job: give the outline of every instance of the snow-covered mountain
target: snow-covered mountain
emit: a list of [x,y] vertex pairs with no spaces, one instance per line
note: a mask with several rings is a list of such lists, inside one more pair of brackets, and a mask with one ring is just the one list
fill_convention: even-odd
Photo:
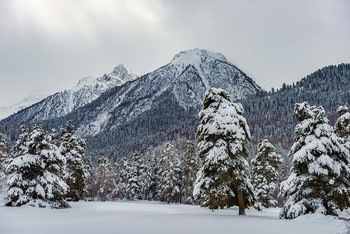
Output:
[[[262,89],[255,82],[227,60],[222,54],[210,52],[206,50],[194,49],[181,52],[175,56],[168,64],[134,81],[112,90],[97,101],[104,104],[97,105],[95,110],[90,108],[84,116],[87,116],[79,126],[77,133],[83,136],[95,136],[106,129],[110,130],[136,119],[147,111],[154,109],[154,106],[163,98],[165,94],[170,95],[175,99],[177,104],[185,110],[192,109],[199,110],[206,90],[209,87],[225,88],[231,95],[234,100],[241,99]],[[87,108],[82,108],[80,112],[87,110]]]
[[76,87],[53,95],[34,105],[0,122],[0,126],[6,124],[33,123],[41,122],[46,129],[59,128],[69,121],[75,126],[76,133],[88,140],[89,153],[95,154],[106,153],[111,153],[116,156],[129,152],[137,148],[146,148],[151,144],[156,145],[173,138],[177,133],[185,134],[184,130],[193,135],[193,130],[186,129],[190,125],[195,126],[205,93],[208,87],[223,88],[228,91],[233,100],[243,99],[262,90],[253,80],[226,59],[224,55],[200,49],[193,49],[180,52],[173,57],[169,63],[154,71],[137,78],[134,74],[119,66],[111,73],[96,79],[89,77],[80,81]]
[[231,63],[221,54],[199,49],[194,49],[181,52],[175,56],[168,64],[135,80],[113,88],[107,91],[94,101],[75,110],[69,114],[57,119],[51,119],[43,124],[49,129],[63,125],[69,120],[76,126],[76,133],[88,140],[93,138],[98,140],[93,142],[89,142],[89,146],[95,150],[103,149],[108,151],[109,146],[114,149],[119,145],[126,146],[123,150],[129,149],[127,144],[140,145],[142,141],[145,148],[154,139],[166,139],[184,124],[195,123],[206,91],[208,87],[224,88],[229,92],[233,100],[241,99],[262,90],[259,86],[249,77]]
[[35,122],[60,117],[66,115],[74,110],[87,104],[98,98],[102,93],[111,88],[122,85],[126,82],[137,79],[137,75],[124,67],[121,63],[120,65],[116,66],[113,71],[98,78],[88,77],[81,79],[76,86],[58,93],[52,95],[33,105],[10,117],[11,122],[23,123],[28,122]]
[[[350,79],[350,64],[342,64],[323,68],[311,74],[292,85],[285,85],[280,89],[273,92],[265,92],[250,78],[230,62],[221,54],[198,49],[179,52],[169,63],[152,72],[118,86],[108,89],[92,102],[75,109],[70,113],[57,118],[52,118],[45,120],[38,120],[41,104],[47,101],[50,97],[35,105],[5,119],[0,122],[0,132],[4,133],[11,139],[16,139],[20,123],[25,122],[33,123],[41,122],[46,129],[60,128],[69,121],[73,124],[79,135],[87,139],[88,153],[92,155],[107,155],[111,157],[127,156],[136,149],[143,150],[150,146],[154,147],[167,141],[177,139],[180,135],[181,139],[194,139],[198,121],[198,113],[202,105],[204,93],[208,87],[223,88],[229,92],[233,100],[237,100],[243,104],[247,120],[255,143],[261,139],[266,138],[288,151],[293,139],[293,133],[295,125],[293,117],[293,105],[297,102],[308,101],[310,105],[323,105],[332,125],[337,118],[335,110],[341,105],[350,105],[349,99]],[[83,83],[88,84],[92,81],[88,78],[80,82],[80,89]],[[50,103],[51,110],[55,108],[54,101]]]
[[35,95],[31,95],[26,97],[17,103],[10,106],[9,107],[3,106],[0,107],[0,120],[5,118],[19,111],[36,103],[41,101],[43,99],[49,95],[46,94],[39,94]]

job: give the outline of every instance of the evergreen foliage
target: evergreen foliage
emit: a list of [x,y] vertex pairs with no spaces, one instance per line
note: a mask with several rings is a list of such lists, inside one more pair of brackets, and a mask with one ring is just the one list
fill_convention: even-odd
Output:
[[159,180],[158,191],[160,200],[168,203],[173,202],[177,202],[181,201],[181,170],[179,156],[174,147],[174,146],[169,143],[165,145],[165,146],[160,158],[158,176]]
[[127,182],[125,194],[125,197],[130,200],[141,199],[142,195],[141,196],[142,184],[142,178],[144,171],[144,167],[143,162],[140,155],[136,150],[133,156],[131,165],[127,168]]
[[64,170],[66,161],[64,157],[60,153],[56,145],[49,143],[47,134],[40,125],[35,125],[30,133],[27,126],[22,126],[22,133],[19,138],[11,153],[11,157],[6,168],[8,189],[5,200],[7,206],[21,206],[26,204],[31,206],[59,208],[68,207],[68,203],[63,199],[70,187],[64,182],[60,176],[64,174]]
[[158,155],[154,154],[153,154],[149,156],[148,161],[147,169],[146,171],[147,175],[146,176],[147,180],[145,184],[145,199],[150,200],[160,200],[159,196],[158,191],[157,191],[160,180],[159,176],[158,178],[158,173],[160,169],[160,167]]
[[89,199],[93,201],[97,195],[98,193],[97,181],[96,176],[96,170],[94,167],[90,156],[85,156],[84,161],[84,172],[86,179],[85,188],[85,192],[84,197]]
[[148,162],[147,163],[146,158],[143,157],[141,161],[140,160],[141,166],[141,168],[139,177],[140,185],[141,191],[140,189],[139,199],[148,200],[150,200],[152,197],[152,187],[155,174],[153,174],[154,170],[151,166],[152,165],[150,161]]
[[[61,154],[66,158],[67,162],[67,169],[66,182],[70,188],[70,190],[67,195],[67,199],[73,201],[78,201],[83,199],[85,191],[84,192],[85,187],[85,183],[86,179],[84,171],[83,158],[84,157],[86,144],[83,140],[78,140],[74,133],[74,129],[72,125],[68,123],[65,129],[61,129],[60,150]],[[57,138],[54,135],[53,139]]]
[[332,127],[328,124],[328,120],[325,116],[325,112],[322,107],[310,106],[305,102],[295,104],[294,114],[299,122],[295,129],[294,143],[288,155],[293,158],[292,161],[291,173],[288,179],[282,183],[281,190],[281,195],[286,198],[286,202],[283,207],[280,213],[280,218],[292,219],[304,214],[317,212],[329,215],[337,215],[336,209],[344,209],[350,206],[350,186],[349,151],[339,142],[339,138],[334,133]]
[[[294,84],[286,84],[280,89],[269,92],[262,91],[238,101],[244,106],[245,116],[249,125],[254,145],[259,139],[268,138],[278,149],[289,150],[293,142],[293,134],[294,128],[297,123],[292,117],[295,103],[307,101],[313,105],[322,105],[325,109],[331,125],[335,123],[336,117],[336,110],[339,105],[349,105],[350,75],[350,64],[331,65],[318,70],[302,79]],[[123,157],[131,155],[136,149],[141,153],[146,152],[148,147],[152,146],[157,147],[166,142],[174,141],[179,138],[190,140],[194,140],[198,123],[198,113],[200,106],[184,108],[180,106],[176,97],[171,92],[167,91],[156,97],[152,109],[146,109],[134,119],[119,119],[119,112],[127,112],[125,106],[115,109],[111,118],[111,123],[106,126],[106,130],[95,136],[86,136],[87,152],[97,159],[101,155],[107,155],[117,161]],[[46,129],[58,128],[70,121],[78,128],[84,128],[91,118],[95,118],[99,114],[102,107],[107,104],[114,104],[118,99],[110,99],[114,97],[119,98],[115,93],[123,93],[126,87],[115,87],[105,92],[100,98],[89,104],[82,107],[63,117],[48,120],[41,122]],[[19,118],[10,118],[0,121],[0,132],[4,133],[11,145],[19,136],[19,123],[23,123],[28,116],[23,119]],[[135,95],[128,98],[127,103],[139,103],[139,96]],[[150,98],[154,93],[150,93]]]
[[49,142],[57,146],[58,148],[60,145],[60,138],[59,134],[56,129],[52,129],[51,133],[48,134],[48,138]]
[[116,182],[118,183],[118,191],[119,189],[120,198],[125,198],[126,196],[126,189],[128,181],[129,164],[128,160],[125,159],[127,158],[123,158],[121,161],[121,163],[117,164],[119,166],[115,169],[117,170],[116,175],[117,173],[117,178]]
[[251,140],[249,128],[243,115],[244,110],[240,103],[232,103],[227,92],[221,89],[210,88],[206,93],[202,111],[199,113],[200,123],[197,131],[199,156],[201,160],[201,166],[198,173],[193,194],[195,198],[204,200],[203,206],[212,209],[224,208],[238,205],[240,209],[238,214],[244,214],[244,209],[248,207],[255,202],[254,192],[248,176],[248,163],[246,159],[249,155],[247,148],[247,143]]
[[279,175],[280,167],[282,163],[282,159],[280,155],[276,154],[276,148],[270,143],[268,139],[264,139],[259,143],[257,155],[251,162],[252,163],[251,172],[251,178],[252,184],[254,188],[257,200],[262,206],[267,208],[276,206],[278,202],[277,201],[277,197],[274,197],[275,193],[277,189],[277,180]]
[[339,106],[339,108],[337,110],[338,118],[334,126],[334,133],[339,137],[340,137],[342,142],[349,151],[350,149],[350,115],[348,107],[345,105],[343,106]]
[[246,112],[247,119],[254,139],[260,139],[267,138],[276,145],[276,143],[281,143],[284,148],[289,149],[293,143],[293,131],[297,122],[292,118],[293,112],[294,104],[306,101],[315,105],[322,105],[326,111],[327,116],[330,120],[330,124],[334,124],[336,119],[336,111],[339,105],[350,104],[349,96],[350,82],[350,64],[331,65],[318,70],[302,79],[294,84],[287,85],[273,92],[260,92],[241,101]]
[[195,144],[191,141],[187,141],[186,144],[185,153],[183,154],[182,161],[182,171],[183,169],[182,176],[182,193],[184,198],[184,202],[187,204],[193,204],[194,202],[193,191],[194,185],[196,178],[196,174],[198,170],[198,162],[196,152]]
[[5,165],[7,158],[7,153],[8,147],[6,139],[5,139],[1,133],[0,134],[0,193],[3,186],[3,182],[5,179]]

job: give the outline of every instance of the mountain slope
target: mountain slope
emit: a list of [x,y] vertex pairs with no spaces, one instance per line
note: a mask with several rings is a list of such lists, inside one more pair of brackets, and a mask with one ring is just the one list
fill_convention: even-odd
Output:
[[[350,76],[350,64],[344,64],[322,68],[292,85],[284,85],[281,89],[274,92],[264,92],[254,81],[233,65],[222,55],[204,50],[194,49],[179,53],[166,65],[139,78],[109,89],[88,104],[73,108],[72,112],[57,118],[40,118],[40,107],[35,111],[30,107],[0,122],[0,131],[6,133],[11,140],[15,140],[19,123],[24,122],[34,123],[41,122],[47,129],[63,127],[69,120],[75,125],[78,134],[87,139],[89,153],[95,155],[103,154],[112,157],[118,157],[125,156],[135,149],[142,150],[150,146],[154,146],[179,137],[190,139],[195,137],[199,111],[201,107],[204,93],[208,87],[224,88],[228,90],[233,100],[243,103],[245,110],[245,115],[251,130],[254,142],[258,141],[263,138],[268,138],[274,143],[286,149],[290,147],[293,137],[293,131],[296,123],[293,117],[293,107],[296,102],[308,101],[312,105],[323,105],[332,125],[336,119],[335,109],[340,105],[349,104]],[[80,98],[91,91],[88,85],[85,90],[80,88],[89,83],[91,79],[87,78],[81,82],[79,90],[81,91]],[[99,78],[106,81],[111,78],[109,74]],[[42,102],[33,106],[42,106]]]
[[297,122],[293,117],[294,104],[298,102],[308,101],[310,105],[323,106],[330,121],[330,124],[334,124],[337,118],[336,109],[341,105],[350,105],[350,98],[349,94],[350,86],[350,64],[342,64],[335,66],[333,65],[325,67],[311,74],[292,85],[283,85],[283,87],[275,92],[261,92],[257,95],[249,97],[242,102],[246,112],[246,117],[255,141],[259,141],[263,138],[268,138],[275,144],[280,143],[284,148],[289,149],[293,141],[294,129]]
[[[155,146],[169,140],[180,138],[194,139],[198,120],[198,115],[206,89],[211,86],[228,90],[233,100],[241,102],[245,110],[245,116],[248,122],[255,143],[263,138],[268,138],[279,147],[288,150],[293,140],[293,133],[296,122],[293,117],[293,107],[296,102],[308,101],[310,105],[323,105],[332,125],[336,119],[335,111],[339,105],[350,104],[349,94],[350,86],[350,64],[341,64],[337,66],[329,66],[316,71],[295,84],[291,85],[285,85],[280,89],[274,92],[263,91],[255,82],[236,67],[227,61],[223,55],[203,50],[195,49],[176,54],[170,63],[156,70],[137,79],[109,89],[103,93],[95,100],[60,117],[40,121],[47,129],[63,127],[69,120],[75,125],[78,134],[88,140],[88,154],[116,157],[127,156],[135,149],[143,150],[150,146]],[[28,108],[0,122],[0,132],[6,133],[11,140],[15,140],[20,122],[22,113],[28,113],[32,108]],[[34,117],[26,121],[32,124],[38,122]]]
[[8,107],[0,107],[0,120],[5,118],[19,111],[36,103],[41,101],[43,99],[49,95],[41,94],[37,94],[39,95],[31,95],[26,97],[17,103],[12,105]]
[[104,76],[98,78],[88,77],[81,79],[78,84],[71,89],[56,93],[33,105],[19,112],[4,120],[3,122],[22,123],[34,123],[38,121],[46,120],[63,116],[73,111],[74,110],[87,104],[98,98],[102,93],[109,89],[123,84],[126,82],[136,79],[136,75],[128,70],[122,65],[118,65],[111,73],[103,75]]
[[[198,115],[203,97],[201,95],[206,89],[203,78],[196,68],[192,65],[188,65],[185,70],[169,83],[164,84],[167,88],[161,92],[156,90],[146,95],[139,95],[146,80],[155,82],[158,72],[165,75],[169,73],[158,71],[147,75],[134,82],[111,90],[103,95],[96,101],[82,108],[77,112],[67,116],[53,125],[61,124],[73,118],[80,131],[87,125],[81,123],[78,116],[87,115],[89,116],[94,108],[105,105],[104,98],[109,98],[111,104],[114,108],[108,113],[110,116],[99,132],[95,132],[93,137],[86,135],[89,131],[81,134],[87,136],[90,153],[97,154],[106,154],[117,157],[127,155],[134,149],[142,150],[150,145],[154,146],[168,140],[173,140],[179,137],[194,139],[197,125]],[[293,138],[296,121],[293,117],[294,103],[308,101],[310,105],[320,105],[324,107],[332,125],[336,119],[336,110],[339,105],[350,105],[349,93],[350,87],[350,64],[341,64],[337,66],[329,66],[321,69],[309,75],[293,85],[285,85],[280,89],[274,92],[267,92],[257,89],[244,99],[236,100],[243,104],[245,111],[244,115],[248,122],[255,143],[264,138],[269,138],[279,149],[284,151],[288,150],[293,142]],[[223,82],[220,87],[227,89],[232,85]],[[113,106],[117,102],[121,100],[121,104]],[[112,97],[117,98],[115,103]],[[117,93],[123,94],[119,97]],[[135,92],[139,94],[132,96]],[[85,110],[90,107],[90,111]]]
[[43,122],[49,128],[60,126],[69,120],[76,126],[77,132],[80,136],[87,138],[90,152],[95,154],[108,152],[116,156],[120,156],[137,148],[142,150],[151,144],[157,144],[161,139],[168,140],[174,137],[181,128],[190,124],[195,125],[205,92],[208,87],[226,88],[234,99],[244,98],[262,90],[255,82],[227,60],[223,55],[199,49],[180,52],[166,65],[135,80],[109,90],[104,93],[96,100],[62,117]]

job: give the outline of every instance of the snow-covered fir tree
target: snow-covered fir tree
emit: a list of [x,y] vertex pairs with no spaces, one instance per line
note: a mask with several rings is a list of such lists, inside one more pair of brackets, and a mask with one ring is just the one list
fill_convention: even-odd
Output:
[[278,207],[282,207],[283,206],[285,202],[285,198],[281,196],[280,197],[281,187],[282,182],[287,180],[289,176],[290,168],[289,162],[286,160],[282,160],[282,164],[281,164],[279,173],[277,177],[277,186],[276,190],[273,194],[273,197],[277,198],[278,203],[277,205]]
[[116,192],[115,197],[120,199],[124,197],[126,185],[123,181],[124,177],[125,176],[121,174],[122,168],[122,162],[118,163],[119,162],[115,162],[113,166],[114,167],[115,175],[115,181],[117,188],[116,187]]
[[183,154],[182,163],[182,193],[184,198],[184,202],[188,204],[193,204],[194,202],[193,193],[194,183],[196,179],[196,174],[198,170],[198,162],[196,152],[195,145],[192,141],[188,141],[186,142],[185,153]]
[[334,126],[334,133],[339,137],[340,137],[342,142],[349,151],[350,149],[350,114],[347,106],[343,105],[345,106],[339,106],[337,110],[338,118]]
[[334,133],[332,127],[328,124],[328,120],[325,116],[325,112],[322,107],[310,106],[305,102],[295,104],[294,114],[299,122],[295,129],[295,141],[288,155],[293,158],[290,177],[281,185],[281,195],[287,199],[280,213],[280,218],[292,219],[304,214],[317,212],[329,215],[337,215],[336,209],[343,209],[349,207],[350,203],[350,186],[349,151],[339,142],[339,138]]
[[78,201],[84,197],[84,192],[86,179],[85,175],[84,170],[83,158],[85,153],[85,142],[82,140],[78,140],[74,133],[74,129],[72,125],[68,123],[65,128],[61,129],[60,150],[61,154],[66,158],[67,162],[67,169],[66,182],[70,188],[70,190],[67,195],[67,199],[73,201]]
[[255,202],[254,191],[249,179],[248,172],[249,165],[246,159],[249,155],[247,148],[247,144],[251,139],[248,125],[243,115],[244,110],[241,104],[231,102],[229,94],[223,89],[210,88],[206,92],[202,111],[199,113],[200,123],[197,131],[199,156],[202,164],[198,172],[193,194],[196,199],[201,199],[204,201],[203,206],[212,209],[231,207],[235,205],[239,205],[239,215],[245,215],[245,209]]
[[118,167],[116,169],[116,181],[118,189],[118,197],[121,198],[125,198],[126,192],[127,183],[128,179],[129,163],[127,159],[125,158],[124,157],[118,165],[117,163]]
[[98,167],[96,171],[97,188],[99,188],[97,196],[99,197],[101,201],[112,200],[116,198],[117,192],[117,185],[115,180],[116,174],[115,175],[115,170],[112,163],[108,158],[104,157],[100,157],[98,160]]
[[143,157],[142,164],[142,169],[141,173],[139,177],[140,184],[141,186],[141,190],[140,199],[146,200],[150,200],[152,196],[151,191],[151,190],[153,183],[154,176],[150,161],[148,158],[147,162],[145,157]]
[[279,173],[280,167],[283,161],[280,155],[276,154],[276,148],[270,143],[268,139],[263,139],[259,144],[257,153],[255,158],[251,160],[252,165],[251,170],[251,182],[254,188],[257,200],[262,206],[267,208],[276,206],[278,202],[274,196],[277,189],[277,181]]
[[61,177],[64,173],[65,164],[66,162],[65,157],[61,155],[57,146],[49,143],[47,134],[43,128],[39,125],[35,125],[30,134],[27,126],[22,126],[22,134],[11,152],[11,157],[6,168],[8,189],[5,200],[7,206],[21,206],[26,204],[31,206],[59,208],[68,207],[68,203],[63,199],[69,189],[68,186]]
[[149,156],[148,165],[148,169],[146,172],[148,173],[149,179],[149,183],[147,187],[146,198],[148,200],[159,200],[159,195],[157,189],[159,187],[159,183],[160,179],[158,176],[158,174],[160,167],[159,162],[159,158],[157,154],[153,152],[154,153]]
[[168,203],[173,202],[181,202],[181,172],[179,156],[176,151],[176,150],[172,144],[168,143],[165,146],[163,151],[160,157],[159,166],[158,176],[159,180],[158,188],[158,192],[160,200]]
[[48,134],[48,138],[49,142],[57,146],[58,148],[60,145],[60,137],[58,131],[56,129],[52,129],[51,131],[52,132]]
[[8,148],[6,139],[5,139],[1,133],[0,134],[0,193],[3,186],[3,182],[5,179],[5,165],[7,158],[7,152]]
[[125,194],[125,198],[129,199],[130,200],[140,199],[142,197],[141,192],[142,187],[141,182],[141,178],[143,174],[143,163],[140,154],[136,151],[135,151],[130,165],[127,168],[127,181]]

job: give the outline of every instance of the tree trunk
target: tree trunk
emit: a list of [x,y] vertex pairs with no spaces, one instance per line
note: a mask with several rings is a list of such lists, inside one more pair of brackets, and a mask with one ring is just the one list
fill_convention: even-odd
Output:
[[239,210],[239,215],[245,215],[245,208],[244,204],[243,195],[241,191],[239,190],[237,191],[237,195]]

